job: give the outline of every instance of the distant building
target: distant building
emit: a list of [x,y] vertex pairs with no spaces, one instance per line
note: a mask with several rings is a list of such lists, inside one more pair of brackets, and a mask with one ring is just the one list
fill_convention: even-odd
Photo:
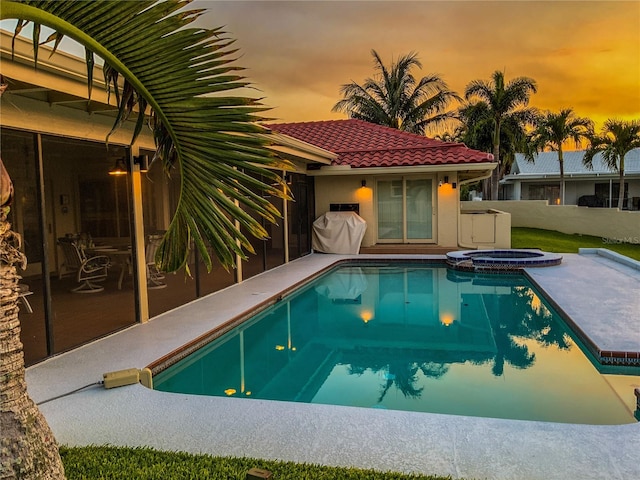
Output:
[[[613,208],[617,207],[617,201],[619,193],[619,172],[609,169],[603,161],[601,153],[595,156],[592,163],[594,169],[589,169],[583,165],[584,150],[564,152],[565,205]],[[558,153],[554,152],[542,152],[534,157],[534,162],[528,162],[523,154],[517,154],[509,174],[500,181],[503,200],[548,200],[550,204],[560,204],[560,179]],[[634,149],[625,156],[625,174],[624,209],[640,210],[640,149]]]

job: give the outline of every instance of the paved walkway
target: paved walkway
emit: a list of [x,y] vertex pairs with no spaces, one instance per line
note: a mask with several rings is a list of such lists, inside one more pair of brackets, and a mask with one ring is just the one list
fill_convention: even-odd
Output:
[[[565,480],[569,478],[622,480],[640,478],[640,423],[615,426],[599,426],[520,421],[258,400],[184,395],[149,390],[139,384],[107,390],[97,386],[40,405],[59,442],[68,445],[108,444],[136,446],[228,456],[242,456],[445,475],[468,478]],[[102,373],[128,368],[142,368],[171,351],[296,283],[347,255],[311,255],[272,270],[133,327],[27,369],[28,390],[37,403],[102,379]],[[534,280],[554,295],[554,299],[597,342],[607,342],[607,348],[640,350],[637,300],[640,272],[621,271],[616,263],[589,256],[566,255],[562,266],[535,270]],[[601,279],[591,291],[579,281],[587,270]],[[596,307],[607,303],[607,328],[599,328]],[[426,258],[408,254],[402,258]]]

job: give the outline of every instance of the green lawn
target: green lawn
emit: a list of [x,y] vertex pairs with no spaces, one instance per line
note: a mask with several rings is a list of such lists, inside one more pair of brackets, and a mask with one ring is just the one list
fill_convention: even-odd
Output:
[[512,235],[512,248],[539,248],[547,252],[564,253],[578,253],[578,248],[605,248],[616,252],[636,260],[640,260],[640,234],[635,238],[626,240],[638,242],[639,243],[618,243],[617,239],[609,238],[604,238],[585,235],[571,235],[562,233],[555,231],[518,227],[513,227],[511,231]]
[[182,480],[186,479],[203,480],[245,480],[247,471],[252,468],[258,468],[270,471],[273,475],[272,480],[412,480],[450,480],[452,477],[390,473],[350,468],[341,468],[244,458],[231,458],[171,452],[163,452],[147,448],[125,448],[106,446],[98,447],[97,446],[75,448],[61,447],[60,451],[68,480]]

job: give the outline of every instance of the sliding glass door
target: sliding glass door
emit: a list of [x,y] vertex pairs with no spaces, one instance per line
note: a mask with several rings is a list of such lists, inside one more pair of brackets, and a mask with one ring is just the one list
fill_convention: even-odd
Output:
[[402,178],[378,181],[376,190],[377,196],[378,242],[385,243],[425,243],[433,241],[434,236],[433,227],[434,205],[433,198],[433,180],[429,178]]

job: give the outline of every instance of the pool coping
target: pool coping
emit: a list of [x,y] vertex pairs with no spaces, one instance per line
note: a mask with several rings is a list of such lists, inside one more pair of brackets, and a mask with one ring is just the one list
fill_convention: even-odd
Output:
[[[451,268],[475,271],[483,271],[519,269],[523,269],[529,267],[545,267],[557,265],[561,263],[563,257],[559,254],[546,252],[539,249],[484,249],[480,250],[466,250],[450,252],[446,254],[447,263]],[[527,253],[533,255],[529,257],[517,257],[513,258],[503,257],[493,257],[487,254],[498,254],[513,253],[513,251]],[[483,258],[486,256],[490,258]]]
[[[640,365],[640,333],[636,333],[635,338],[634,348],[615,348],[619,345],[611,344],[605,345],[598,343],[603,341],[602,336],[596,337],[594,333],[603,326],[597,324],[605,323],[609,318],[617,316],[618,327],[623,327],[630,332],[640,332],[640,289],[626,285],[620,285],[618,293],[625,294],[630,303],[634,302],[636,306],[619,313],[614,310],[607,311],[611,306],[611,298],[597,297],[604,287],[598,284],[598,279],[590,281],[584,279],[583,285],[574,288],[581,288],[585,292],[596,295],[595,302],[589,304],[587,308],[582,311],[566,307],[572,303],[568,298],[567,291],[558,293],[559,288],[550,288],[545,279],[544,269],[523,269],[527,277],[562,316],[571,329],[580,339],[589,351],[603,367],[612,366],[627,366],[636,367]],[[594,256],[599,257],[605,262],[616,264],[617,269],[629,276],[633,276],[631,280],[633,284],[638,284],[640,280],[640,263],[634,260],[605,249],[581,249],[577,256],[568,257],[567,261],[572,262]],[[589,274],[583,265],[583,277]],[[567,286],[572,284],[571,280],[567,280]],[[610,328],[608,334],[614,333]],[[573,277],[573,281],[579,280]]]
[[[139,384],[107,390],[96,386],[40,405],[59,442],[69,445],[107,444],[150,447],[216,455],[249,457],[442,475],[450,475],[454,478],[528,479],[607,478],[623,480],[640,476],[637,454],[640,449],[640,424],[612,425],[575,425],[420,413],[271,401],[172,394],[150,390]],[[27,381],[31,397],[40,402],[98,380],[104,372],[146,365],[211,329],[213,320],[217,325],[246,310],[248,303],[259,304],[276,294],[275,284],[291,286],[338,261],[355,257],[315,254],[292,262],[157,317],[145,324],[138,325],[28,368]],[[397,259],[430,261],[443,256],[393,255]],[[557,268],[556,283],[562,283],[572,265]],[[389,259],[388,255],[359,255],[359,259]],[[551,278],[551,269],[538,269]],[[540,283],[549,284],[550,278],[542,278]]]

